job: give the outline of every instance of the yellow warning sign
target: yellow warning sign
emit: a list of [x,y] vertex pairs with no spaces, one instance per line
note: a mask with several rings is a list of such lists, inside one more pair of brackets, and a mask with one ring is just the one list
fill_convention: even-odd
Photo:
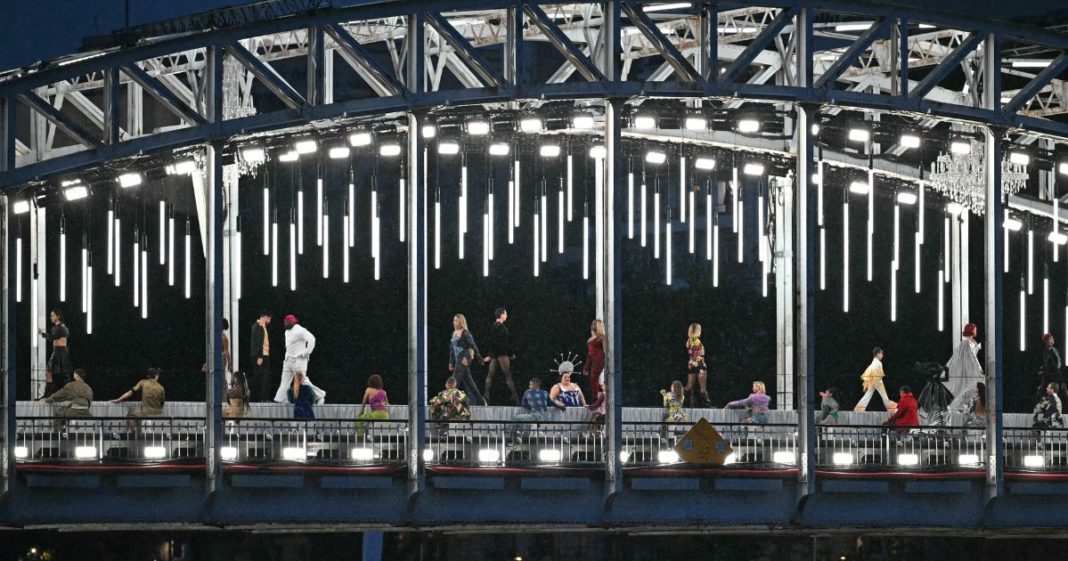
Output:
[[725,460],[733,451],[729,444],[706,419],[701,418],[696,423],[676,445],[675,450],[681,461],[692,464],[715,465],[723,465]]

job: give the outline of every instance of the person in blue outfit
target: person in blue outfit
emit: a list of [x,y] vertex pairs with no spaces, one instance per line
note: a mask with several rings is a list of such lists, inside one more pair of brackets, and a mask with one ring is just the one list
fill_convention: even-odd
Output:
[[303,373],[298,372],[294,375],[292,387],[287,390],[288,401],[294,405],[294,418],[303,419],[315,419],[313,404],[315,398],[313,389],[306,381]]

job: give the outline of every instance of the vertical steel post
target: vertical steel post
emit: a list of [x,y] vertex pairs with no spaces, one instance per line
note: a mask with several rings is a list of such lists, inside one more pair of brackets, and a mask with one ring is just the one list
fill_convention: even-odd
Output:
[[325,38],[323,26],[313,26],[307,29],[307,88],[306,97],[309,105],[316,106],[323,104],[325,92]]
[[[1001,191],[1003,147],[1001,142],[1004,131],[991,127],[985,127],[985,194],[987,205],[984,221],[984,307],[986,335],[984,350],[988,408],[986,441],[988,457],[986,462],[987,476],[986,480],[988,501],[1004,494],[1003,395],[1002,391],[1003,371],[1003,276],[1004,247],[1002,238],[1005,234],[1001,222],[1003,218],[1003,204]],[[985,109],[1000,110],[1001,85],[1001,65],[1000,40],[994,33],[986,38],[983,53],[984,75],[983,101]]]
[[16,114],[15,110],[16,104],[15,98],[11,97],[0,97],[0,171],[13,171],[16,166]]
[[119,71],[117,67],[112,67],[105,70],[103,88],[103,118],[104,122],[103,139],[105,145],[112,145],[120,142],[120,113],[121,87]]
[[[207,212],[203,214],[209,223],[201,231],[206,233],[205,248],[205,351],[209,374],[206,378],[205,393],[205,412],[207,428],[206,441],[206,492],[215,493],[222,489],[222,472],[221,454],[222,436],[222,380],[221,321],[223,314],[223,231],[222,208],[223,179],[221,146],[205,145],[204,176]],[[223,121],[223,48],[215,46],[209,46],[205,74],[205,107],[208,120],[217,123]]]
[[45,371],[47,363],[47,346],[44,340],[38,335],[37,330],[45,326],[44,320],[47,316],[47,224],[45,207],[34,207],[31,204],[29,245],[30,253],[30,303],[31,309],[29,322],[25,325],[29,332],[31,340],[31,356],[30,365],[32,385],[31,390],[31,399],[42,398],[45,385]]
[[14,299],[11,279],[12,275],[11,258],[13,254],[10,231],[11,199],[9,195],[0,195],[0,248],[4,248],[2,253],[5,257],[0,265],[0,345],[0,398],[2,398],[2,407],[0,419],[0,436],[3,440],[3,447],[0,451],[0,498],[11,491],[16,483],[14,449],[16,437],[16,405],[15,344],[16,336],[12,326],[16,325]]
[[[425,486],[425,464],[422,454],[425,445],[425,416],[427,359],[426,348],[427,257],[426,218],[425,210],[427,202],[424,183],[423,154],[424,144],[421,133],[423,118],[422,114],[408,113],[406,168],[407,226],[407,303],[409,411],[408,476],[409,509]],[[424,17],[420,12],[407,16],[408,38],[406,58],[406,88],[413,97],[421,97],[424,87]]]

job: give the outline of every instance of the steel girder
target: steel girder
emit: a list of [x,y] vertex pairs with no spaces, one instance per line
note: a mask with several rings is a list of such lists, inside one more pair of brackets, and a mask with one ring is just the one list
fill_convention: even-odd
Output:
[[[800,1],[765,2],[760,6],[722,6],[666,12],[645,12],[641,4],[623,3],[624,21],[606,37],[602,4],[548,4],[531,0],[488,6],[463,0],[450,2],[386,3],[249,23],[201,33],[146,40],[139,46],[84,56],[22,75],[0,76],[0,97],[39,124],[34,134],[16,134],[3,157],[16,165],[0,173],[0,188],[8,188],[115,159],[203,142],[240,140],[244,135],[389,112],[433,109],[442,105],[493,105],[528,100],[536,105],[553,100],[667,97],[690,99],[719,98],[732,108],[745,101],[794,102],[920,113],[1068,139],[1068,125],[1048,118],[1068,111],[1068,87],[1058,78],[1068,67],[1068,37],[1061,34],[932,13],[901,12],[882,6],[832,0],[804,3],[808,10],[852,25],[853,34],[826,22],[812,25],[813,41],[796,44]],[[1004,92],[997,108],[984,107],[968,89],[974,79],[954,88],[943,83],[961,68],[968,77],[977,75],[982,55],[981,38],[993,35],[1018,47],[1012,53],[1034,53],[1049,65],[1032,72],[1001,59],[1002,74],[1026,85]],[[217,120],[206,114],[207,107],[224,105],[201,86],[212,81],[208,52],[218,48],[241,63],[245,83],[264,85],[270,96],[248,86],[243,93],[257,110],[255,116]],[[518,42],[548,42],[560,61],[555,73],[533,83],[508,66],[520,61],[497,55],[497,50]],[[319,63],[327,50],[337,50],[367,86],[368,96],[323,103],[319,89],[335,78],[332,70]],[[596,64],[606,39],[618,46],[620,79],[606,79]],[[408,91],[400,81],[413,61],[415,52],[428,78],[422,91]],[[416,48],[397,48],[407,41],[410,13],[426,26]],[[813,76],[812,85],[800,85],[793,71],[797,58],[809,61]],[[148,111],[174,120],[154,130],[138,130]],[[631,62],[648,57],[664,61],[653,72],[637,75]],[[303,59],[309,63],[299,79],[278,66],[282,61]],[[128,127],[118,128],[121,93],[125,91]],[[275,102],[280,99],[287,109],[268,111],[259,108]],[[446,67],[461,85],[441,80]],[[66,143],[57,142],[55,130],[64,131]],[[140,99],[140,91],[149,92],[152,104]],[[577,70],[584,82],[571,80]],[[923,74],[910,80],[910,70]]]

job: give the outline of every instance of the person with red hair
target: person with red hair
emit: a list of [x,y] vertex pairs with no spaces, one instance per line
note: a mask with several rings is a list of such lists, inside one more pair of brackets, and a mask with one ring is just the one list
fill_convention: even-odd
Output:
[[985,375],[976,355],[981,348],[981,344],[975,341],[978,329],[974,323],[967,323],[962,330],[962,337],[951,358],[947,363],[948,377],[947,387],[953,395],[953,400],[949,407],[950,411],[959,411],[969,397],[969,392],[978,382],[985,382]]

